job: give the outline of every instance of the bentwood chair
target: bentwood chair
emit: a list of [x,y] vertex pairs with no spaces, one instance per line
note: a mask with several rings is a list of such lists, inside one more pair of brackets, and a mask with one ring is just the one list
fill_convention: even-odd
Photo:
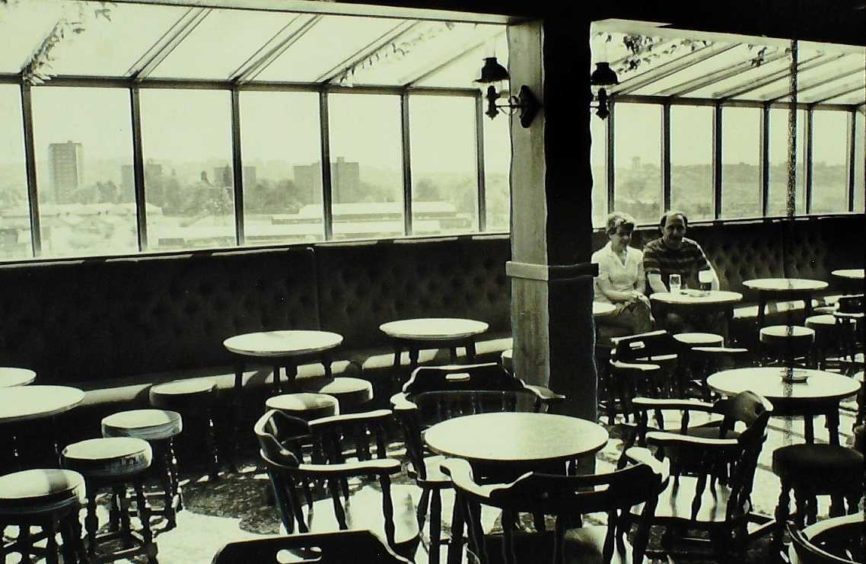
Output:
[[266,538],[228,543],[218,551],[211,564],[237,564],[242,562],[260,564],[274,564],[285,561],[280,553],[284,551],[299,559],[292,562],[314,562],[318,564],[344,564],[348,562],[356,562],[374,564],[409,564],[411,561],[398,556],[370,531],[361,529],[335,532],[298,534],[273,538]]
[[864,542],[866,535],[863,525],[863,517],[859,514],[826,519],[801,530],[792,523],[787,523],[787,528],[792,541],[792,545],[788,552],[790,564],[851,564],[862,563],[866,554],[866,546]]
[[[773,407],[765,398],[751,392],[743,392],[733,397],[721,400],[711,405],[698,402],[676,402],[675,408],[699,412],[711,411],[723,415],[723,420],[718,427],[707,429],[705,433],[687,434],[662,431],[650,431],[646,433],[646,445],[656,449],[656,457],[669,459],[672,475],[669,485],[659,498],[652,523],[665,527],[661,546],[666,553],[674,550],[677,541],[697,540],[686,537],[687,531],[703,531],[707,537],[698,540],[709,541],[714,553],[743,555],[748,535],[748,523],[753,520],[751,513],[751,492],[759,455],[766,438],[768,421]],[[633,448],[626,452],[630,458]]]
[[[326,417],[309,422],[285,414],[276,410],[269,410],[257,422],[254,429],[260,445],[260,455],[271,479],[284,530],[291,535],[296,529],[301,533],[320,533],[368,528],[395,552],[405,558],[413,559],[419,541],[419,533],[410,489],[405,486],[392,486],[391,477],[401,471],[401,462],[386,455],[386,423],[392,416],[389,410]],[[325,484],[324,496],[319,495],[319,487],[314,494],[307,486],[312,483]],[[312,442],[313,450],[301,447]],[[371,454],[375,443],[375,457]]]
[[[645,451],[633,450],[640,463],[608,473],[573,476],[557,475],[529,472],[510,483],[478,483],[467,460],[450,459],[443,464],[443,469],[452,479],[457,492],[457,503],[463,504],[470,531],[470,550],[482,564],[500,561],[497,554],[501,551],[502,561],[509,564],[517,562],[588,563],[643,563],[649,532],[649,523],[659,494],[668,483],[668,468]],[[480,521],[481,505],[501,509],[502,534],[485,536]],[[633,546],[625,539],[632,523],[629,510],[638,505],[642,507]],[[582,517],[592,513],[604,513],[608,516],[606,526],[586,526]],[[528,533],[518,532],[519,513],[532,515],[536,530]],[[552,516],[555,521],[552,530],[548,530],[543,516]]]
[[423,431],[435,423],[463,415],[500,411],[544,412],[551,405],[565,398],[541,386],[531,386],[512,376],[496,363],[434,367],[420,367],[415,370],[401,392],[390,398],[394,412],[404,431],[407,454],[411,463],[410,474],[423,492],[417,511],[418,527],[423,527],[430,508],[430,562],[438,562],[441,542],[441,524],[442,504],[441,491],[452,487],[450,478],[441,472],[439,464],[444,458],[427,451],[423,438]]

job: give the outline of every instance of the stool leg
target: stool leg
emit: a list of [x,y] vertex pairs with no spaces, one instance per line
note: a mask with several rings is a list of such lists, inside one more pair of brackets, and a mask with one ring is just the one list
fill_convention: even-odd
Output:
[[142,480],[137,480],[134,484],[134,488],[136,499],[137,510],[141,524],[143,541],[146,545],[152,542],[152,532],[150,526],[150,509],[146,501]]
[[168,528],[172,528],[176,526],[175,512],[173,504],[173,494],[174,482],[171,469],[171,454],[167,444],[160,444],[158,448],[158,453],[156,457],[158,461],[157,468],[158,477],[163,493],[164,516],[166,517]]
[[781,552],[783,545],[783,534],[787,520],[789,516],[790,490],[790,484],[783,480],[781,486],[781,492],[775,512],[775,525],[771,544],[772,550],[772,554],[774,561]]
[[219,472],[221,457],[218,446],[213,418],[213,409],[211,404],[209,403],[206,408],[204,416],[206,420],[205,422],[207,427],[206,432],[206,447],[208,450],[208,461],[210,469],[209,476],[211,480],[215,480],[219,479]]
[[168,444],[168,453],[169,473],[172,479],[172,499],[176,498],[178,504],[177,511],[183,510],[182,495],[180,485],[180,481],[178,459],[176,455],[174,438],[170,438]]
[[96,536],[98,528],[98,519],[96,513],[96,487],[92,484],[86,484],[87,492],[87,507],[85,521],[85,528],[87,533],[88,541],[87,553],[92,558],[96,553]]
[[132,546],[132,531],[130,519],[130,504],[126,494],[126,484],[114,487],[114,495],[117,499],[120,515],[120,533],[124,548],[128,548]]
[[47,564],[58,564],[58,547],[56,538],[57,532],[57,524],[54,518],[52,516],[44,526],[44,531],[46,535],[46,560]]

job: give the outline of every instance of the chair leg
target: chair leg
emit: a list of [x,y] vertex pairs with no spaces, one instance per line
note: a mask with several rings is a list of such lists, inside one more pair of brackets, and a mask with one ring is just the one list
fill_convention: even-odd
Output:
[[789,516],[790,490],[790,484],[783,480],[781,486],[781,491],[775,512],[775,524],[771,544],[771,551],[774,561],[781,552],[783,547],[783,536],[785,525]]
[[439,489],[431,490],[430,532],[429,562],[432,564],[439,564],[441,540],[441,515],[442,511],[441,494]]

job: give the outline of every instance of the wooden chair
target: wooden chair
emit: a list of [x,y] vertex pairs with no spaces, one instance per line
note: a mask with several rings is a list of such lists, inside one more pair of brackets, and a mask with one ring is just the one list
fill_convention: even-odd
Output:
[[[651,431],[646,433],[646,444],[657,449],[656,454],[659,458],[668,457],[673,475],[666,490],[660,494],[653,522],[666,528],[661,545],[667,551],[673,550],[675,540],[686,539],[684,533],[688,530],[705,531],[716,552],[727,553],[742,553],[745,547],[750,519],[752,485],[759,454],[767,434],[767,424],[773,407],[766,399],[751,392],[743,392],[731,398],[720,400],[714,404],[679,401],[671,408],[689,411],[709,411],[721,414],[724,419],[717,428],[706,428],[705,433],[675,433],[664,431]],[[633,459],[632,451],[641,447],[632,447],[626,454]],[[665,408],[660,403],[653,408]]]
[[[419,533],[410,490],[401,486],[392,487],[391,476],[400,472],[401,462],[386,456],[385,426],[392,415],[388,409],[322,418],[309,422],[289,416],[277,410],[269,410],[257,422],[254,429],[260,445],[260,455],[269,473],[284,529],[290,534],[297,528],[300,533],[320,533],[354,529],[368,529],[387,542],[390,548],[405,558],[413,559],[419,540]],[[324,492],[331,498],[314,499],[308,486],[311,482],[325,484]],[[299,443],[312,439],[313,449],[309,454]],[[379,491],[371,486],[372,477],[379,483]],[[371,442],[375,444],[375,458],[371,454]]]
[[394,412],[404,431],[406,447],[411,466],[410,474],[422,490],[422,496],[417,511],[418,526],[422,528],[430,508],[430,562],[438,562],[441,540],[441,491],[452,487],[450,479],[439,470],[439,463],[444,459],[427,451],[422,435],[423,430],[434,424],[457,416],[496,411],[521,411],[540,412],[565,398],[544,387],[527,385],[512,376],[495,363],[469,365],[455,365],[439,367],[418,367],[401,391],[390,399]]
[[411,562],[395,554],[370,531],[361,529],[335,532],[298,534],[273,538],[266,538],[228,543],[218,551],[211,564],[235,564],[243,562],[261,564],[277,563],[287,561],[277,556],[285,550],[298,559],[291,562],[314,562],[318,564],[344,564],[348,562],[360,562],[372,564],[407,564]]
[[[652,515],[658,494],[667,486],[668,468],[645,451],[642,462],[610,473],[574,476],[556,475],[529,472],[508,484],[478,484],[468,461],[450,458],[443,465],[443,469],[452,479],[458,494],[458,503],[464,504],[464,514],[468,516],[472,552],[482,564],[499,561],[493,543],[501,544],[502,561],[506,563],[525,562],[603,562],[642,563],[649,533],[649,519]],[[480,505],[502,509],[502,534],[485,538],[480,519]],[[639,503],[643,507],[632,547],[625,538],[632,522],[628,511]],[[517,532],[518,514],[522,512],[532,514],[537,531],[525,534]],[[583,515],[600,512],[607,513],[607,526],[584,526]],[[553,530],[548,532],[542,515],[555,518]]]
[[[786,524],[792,541],[792,548],[789,552],[789,558],[792,564],[856,564],[863,561],[863,526],[862,515],[854,515],[844,518],[832,518],[802,530],[790,523]],[[844,554],[848,557],[839,556]]]
[[638,395],[654,397],[667,396],[675,389],[675,396],[682,397],[681,383],[678,371],[678,360],[685,347],[664,330],[652,332],[611,339],[614,345],[611,354],[609,364],[607,394],[608,400],[606,408],[610,424],[614,423],[616,409],[613,397],[618,396],[620,408],[627,421],[632,413],[631,400]]

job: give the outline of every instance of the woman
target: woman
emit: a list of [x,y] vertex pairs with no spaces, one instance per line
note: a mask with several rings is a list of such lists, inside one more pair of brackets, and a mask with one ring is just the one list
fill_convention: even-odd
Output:
[[630,215],[620,212],[613,212],[607,217],[606,232],[610,240],[604,247],[592,255],[591,262],[598,264],[599,273],[595,280],[595,300],[610,303],[616,306],[615,312],[598,320],[603,324],[628,329],[631,335],[651,331],[652,323],[649,299],[645,295],[645,278],[643,266],[643,252],[629,246],[632,234],[635,227],[634,220]]

